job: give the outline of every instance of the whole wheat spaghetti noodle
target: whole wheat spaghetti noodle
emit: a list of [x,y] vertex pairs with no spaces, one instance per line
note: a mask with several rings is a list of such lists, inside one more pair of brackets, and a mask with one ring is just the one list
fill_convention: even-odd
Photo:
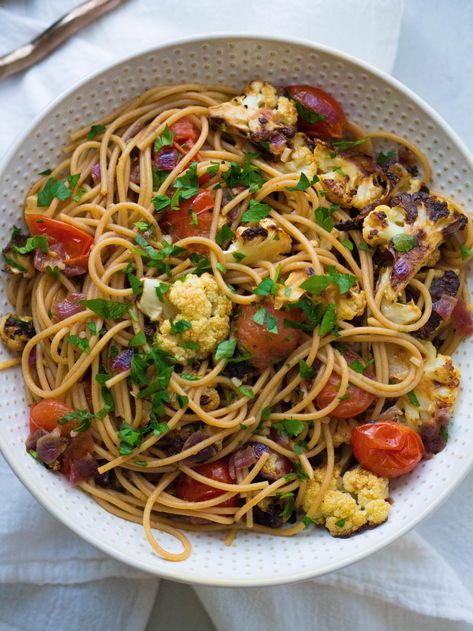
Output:
[[[185,531],[223,531],[228,545],[242,528],[289,537],[316,522],[336,537],[384,522],[388,515],[388,478],[409,472],[421,458],[443,449],[460,377],[449,355],[472,329],[465,272],[473,241],[471,222],[458,204],[429,191],[431,171],[427,157],[409,140],[383,131],[364,131],[360,121],[347,123],[340,106],[329,95],[309,86],[290,86],[286,96],[269,84],[255,80],[240,97],[232,87],[188,85],[154,87],[96,123],[73,133],[63,160],[34,183],[25,200],[26,233],[16,227],[4,252],[6,271],[11,273],[8,296],[15,310],[0,322],[0,335],[11,351],[22,351],[21,366],[31,408],[28,452],[52,470],[62,472],[112,514],[141,524],[155,553],[172,562],[186,559],[192,548]],[[162,531],[178,540],[170,551],[162,542]],[[1,362],[5,369],[20,362],[15,358]]]

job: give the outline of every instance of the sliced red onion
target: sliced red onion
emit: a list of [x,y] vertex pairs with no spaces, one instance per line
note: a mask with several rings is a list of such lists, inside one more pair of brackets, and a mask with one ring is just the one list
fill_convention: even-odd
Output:
[[34,260],[34,266],[38,271],[43,272],[49,267],[52,269],[57,268],[64,271],[65,265],[64,261],[66,257],[62,244],[58,243],[49,245],[49,251],[55,252],[58,256],[52,256],[48,253],[44,253],[38,249],[35,251]]
[[272,427],[269,434],[269,438],[278,444],[284,447],[286,447],[290,444],[289,438],[287,434],[283,432],[279,432],[273,428]]
[[100,164],[97,163],[92,166],[91,171],[91,175],[94,183],[97,184],[101,181],[101,175]]
[[[216,447],[212,444],[202,449],[184,460],[185,464],[194,464],[207,461],[215,455],[217,451]],[[209,438],[209,434],[201,430],[198,430],[194,432],[187,438],[182,447],[182,451],[183,451],[196,445]]]
[[473,334],[473,320],[471,314],[462,298],[459,298],[455,307],[452,314],[453,326],[457,329],[459,333],[465,336],[469,336]]
[[69,479],[72,484],[76,484],[96,474],[98,466],[98,464],[96,460],[91,454],[87,454],[72,464],[69,476]]
[[39,459],[46,464],[50,464],[57,460],[65,448],[65,444],[61,437],[59,428],[56,428],[51,432],[44,435],[37,440],[36,451]]
[[259,457],[256,454],[252,444],[241,448],[232,454],[229,460],[229,472],[232,479],[236,479],[236,471],[245,468],[249,467],[256,463]]
[[176,166],[178,162],[179,158],[179,152],[174,147],[170,146],[165,146],[156,154],[155,158],[155,162],[156,166],[159,171],[172,171]]
[[88,268],[83,266],[77,265],[72,266],[70,265],[66,265],[64,272],[65,275],[71,277],[77,276],[85,274],[88,270]]
[[25,446],[27,451],[36,450],[38,440],[47,434],[47,433],[44,429],[40,428],[29,435],[25,442]]
[[28,359],[28,364],[30,368],[35,368],[36,366],[37,355],[37,351],[36,347],[33,347]]
[[449,321],[451,317],[457,303],[458,299],[447,294],[442,294],[441,298],[437,301],[433,303],[433,309],[445,322]]
[[131,362],[133,355],[133,349],[125,349],[118,354],[112,361],[111,368],[112,372],[117,373],[123,372],[129,370],[131,366]]
[[85,298],[85,294],[78,292],[72,292],[62,301],[54,305],[52,310],[54,319],[56,322],[61,321],[86,309],[78,303]]

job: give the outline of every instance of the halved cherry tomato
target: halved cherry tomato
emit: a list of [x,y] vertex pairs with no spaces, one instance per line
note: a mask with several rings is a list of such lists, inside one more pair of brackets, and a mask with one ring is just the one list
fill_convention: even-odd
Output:
[[51,243],[62,243],[66,257],[65,263],[69,266],[82,266],[87,267],[87,263],[93,239],[90,235],[67,223],[46,217],[40,214],[26,214],[25,220],[32,235],[46,235]]
[[63,454],[60,471],[69,477],[71,471],[72,465],[79,460],[88,454],[92,454],[94,450],[94,442],[90,429],[86,431],[77,433],[77,435],[72,438]]
[[[212,222],[212,210],[214,206],[214,200],[210,192],[206,190],[201,190],[198,194],[187,200],[181,200],[179,210],[175,211],[169,210],[165,212],[160,223],[162,228],[170,233],[174,241],[189,237],[200,236],[208,238]],[[197,252],[204,252],[208,249],[203,246],[196,245],[187,248]]]
[[57,421],[74,410],[60,400],[54,399],[45,399],[32,405],[30,409],[30,433],[34,433],[37,429],[43,429],[48,432],[52,431],[57,427],[59,427],[63,436],[69,435],[76,425],[75,420],[62,425],[58,425]]
[[319,88],[308,85],[292,85],[287,88],[288,92],[295,101],[299,103],[312,113],[322,115],[324,119],[314,123],[307,122],[299,111],[298,119],[298,128],[310,136],[320,137],[341,138],[346,120],[345,115],[341,106],[330,94]]
[[[181,474],[176,485],[176,494],[180,499],[191,502],[199,502],[209,500],[224,494],[226,491],[209,486],[190,477],[185,474]],[[228,465],[228,459],[223,459],[214,462],[193,467],[194,471],[210,479],[229,484],[234,483],[230,475]],[[237,505],[239,497],[235,496],[217,505],[220,507],[233,507]]]
[[[297,322],[302,322],[302,312],[296,308],[285,311],[275,309],[271,300],[268,299],[261,303],[242,305],[240,314],[237,320],[236,336],[238,347],[242,353],[249,351],[253,354],[250,362],[259,369],[263,369],[280,360],[287,358],[298,345],[301,334],[301,330],[285,326],[284,320],[291,320]],[[255,315],[260,309],[264,309],[264,319],[262,325],[254,320]]]
[[[375,399],[375,395],[367,392],[349,383],[345,396],[348,397],[341,401],[337,407],[329,415],[335,418],[349,418],[357,416],[366,410],[372,403]],[[330,376],[328,382],[317,396],[315,400],[318,409],[322,409],[331,403],[335,398],[339,396],[339,389],[341,380],[337,373],[333,372]],[[363,363],[362,358],[356,353],[348,349],[345,352],[345,358],[349,366],[356,360]],[[374,371],[369,367],[363,372],[368,378],[374,378]]]
[[354,428],[351,435],[353,453],[362,466],[378,475],[390,478],[401,476],[413,470],[422,458],[424,451],[423,443],[418,433],[409,427],[393,422],[381,422],[377,423],[367,423]]

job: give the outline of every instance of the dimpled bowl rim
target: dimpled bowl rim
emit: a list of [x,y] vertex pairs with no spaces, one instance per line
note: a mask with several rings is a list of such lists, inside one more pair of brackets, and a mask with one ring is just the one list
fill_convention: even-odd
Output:
[[[93,533],[84,532],[72,515],[61,511],[59,506],[53,505],[50,498],[36,481],[31,478],[19,459],[9,451],[7,438],[0,423],[0,448],[8,464],[30,493],[54,516],[83,539],[117,560],[143,571],[176,581],[217,586],[266,586],[299,581],[315,577],[347,566],[366,557],[388,545],[407,532],[434,511],[460,483],[465,478],[473,463],[473,451],[465,457],[436,497],[419,512],[413,511],[394,532],[383,536],[382,530],[371,530],[373,534],[359,550],[354,550],[341,560],[319,560],[310,568],[303,571],[280,572],[275,575],[274,569],[268,565],[268,576],[264,578],[236,578],[200,577],[185,570],[181,563],[169,563],[158,569],[147,561],[132,556],[105,541],[98,541]],[[244,41],[302,47],[329,56],[342,63],[348,63],[365,73],[372,76],[398,91],[406,100],[414,103],[450,140],[452,144],[459,152],[469,167],[473,172],[473,157],[460,138],[440,116],[416,94],[397,80],[367,63],[352,56],[323,45],[300,39],[277,37],[218,33],[183,38],[138,52],[114,62],[87,76],[62,93],[45,107],[4,156],[0,166],[0,182],[10,162],[26,139],[63,100],[90,83],[98,80],[116,67],[154,53],[159,53],[175,47],[203,43],[215,44],[220,41],[240,43]],[[221,540],[215,540],[215,545],[222,545]]]

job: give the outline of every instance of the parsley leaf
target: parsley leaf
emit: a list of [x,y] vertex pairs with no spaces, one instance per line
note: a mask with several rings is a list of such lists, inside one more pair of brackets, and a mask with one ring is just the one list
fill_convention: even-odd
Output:
[[217,232],[215,236],[215,241],[220,247],[224,247],[224,245],[234,237],[234,233],[227,224],[224,224]]
[[13,245],[11,246],[13,251],[19,254],[27,254],[31,252],[36,249],[38,249],[42,252],[46,254],[48,253],[48,238],[45,236],[34,236],[28,238],[24,246],[17,246]]
[[162,133],[160,137],[158,135],[154,143],[154,151],[157,152],[165,146],[172,146],[174,142],[174,138],[175,134],[170,130],[166,124]]
[[345,247],[350,251],[354,251],[353,250],[354,247],[352,242],[350,239],[346,239],[340,242]]
[[159,195],[152,198],[152,202],[157,212],[164,210],[165,208],[171,204],[171,199],[165,195]]
[[69,413],[57,420],[58,425],[64,425],[70,422],[76,421],[76,425],[73,429],[73,431],[78,432],[82,432],[88,430],[91,424],[91,421],[95,416],[85,409],[79,409],[73,411]]
[[91,348],[90,350],[89,340],[86,338],[82,338],[76,335],[70,335],[68,338],[69,343],[73,346],[84,352],[89,353],[90,353]]
[[181,410],[187,407],[188,406],[189,398],[188,396],[184,395],[177,394],[176,397],[176,399]]
[[331,217],[331,213],[330,209],[322,206],[319,206],[315,211],[315,220],[318,225],[328,232],[329,232],[333,229],[334,225],[333,221]]
[[312,275],[301,284],[300,287],[301,288],[313,295],[319,296],[326,290],[328,286],[334,283],[338,286],[340,294],[346,293],[352,287],[356,284],[356,277],[350,274],[339,273],[334,266],[329,266],[327,275]]
[[314,372],[313,368],[308,365],[303,359],[299,360],[299,370],[300,376],[304,379],[310,379],[314,376]]
[[165,171],[159,171],[156,166],[153,165],[152,168],[153,186],[153,190],[156,191],[158,190],[169,174],[169,172]]
[[252,399],[255,398],[255,394],[253,390],[251,388],[242,385],[237,388],[240,393],[247,397]]
[[269,407],[265,407],[261,412],[261,420],[264,421],[268,420],[270,418],[271,412],[271,408]]
[[351,141],[349,140],[332,141],[332,144],[341,151],[344,151],[355,146],[360,145],[364,143],[368,140],[369,140],[368,137],[363,137],[363,138]]
[[463,260],[472,256],[473,255],[473,251],[464,245],[461,245],[460,249],[460,253],[461,257]]
[[264,218],[268,216],[272,209],[268,204],[257,202],[256,200],[252,199],[249,204],[249,209],[242,214],[241,221],[244,222],[257,222]]
[[271,278],[267,277],[260,283],[254,288],[253,293],[260,296],[267,296],[275,293],[275,288],[276,290],[275,284]]
[[380,152],[377,158],[377,164],[380,166],[384,166],[386,162],[395,159],[396,155],[394,150],[390,150],[386,155],[382,152]]
[[295,437],[301,434],[305,426],[304,422],[298,420],[290,419],[285,419],[282,421],[274,424],[275,429],[288,435],[288,436]]
[[118,320],[122,318],[125,313],[129,310],[131,304],[119,302],[115,302],[99,298],[96,299],[84,300],[79,301],[79,304],[93,311],[93,312],[107,320]]
[[287,192],[288,191],[303,191],[310,187],[311,183],[308,179],[306,175],[302,172],[300,175],[300,178],[296,186],[286,187]]
[[140,331],[130,340],[129,345],[131,347],[137,347],[145,345],[147,342],[146,336],[144,331]]
[[315,124],[326,119],[326,116],[320,113],[306,107],[300,102],[296,101],[296,108],[299,115],[303,120],[310,124]]
[[47,176],[51,174],[52,173],[52,169],[48,168],[44,170],[40,172],[39,171],[39,175],[43,176]]
[[310,517],[307,515],[305,515],[302,520],[302,522],[304,526],[305,529],[309,527],[315,523],[314,519]]
[[127,455],[132,453],[133,449],[140,446],[142,442],[143,436],[143,432],[139,430],[134,429],[130,424],[123,420],[118,436],[120,440],[120,447],[119,451],[120,455]]
[[411,235],[403,234],[402,233],[394,235],[391,241],[395,250],[402,253],[408,252],[413,249],[417,245],[417,241],[415,237]]
[[408,400],[416,407],[420,407],[420,403],[416,395],[414,390],[411,391],[407,393]]
[[102,124],[98,124],[100,125],[92,125],[89,132],[88,131],[87,138],[88,140],[92,140],[98,135],[102,134],[106,130],[106,126]]
[[325,312],[321,321],[319,331],[319,335],[322,337],[328,333],[338,334],[337,321],[336,308],[335,304],[331,303]]
[[335,522],[335,525],[340,528],[343,528],[345,526],[346,520],[345,518],[341,518]]
[[192,324],[189,322],[183,319],[180,320],[171,322],[171,335],[176,335],[181,334],[188,330],[192,329]]
[[40,207],[48,207],[55,197],[61,201],[71,197],[71,191],[68,189],[63,181],[50,177],[41,191],[37,194],[37,205]]
[[217,361],[224,358],[229,358],[233,357],[235,351],[236,345],[236,338],[233,339],[225,340],[218,344],[215,354],[215,357]]
[[183,175],[176,179],[174,186],[180,193],[180,197],[186,200],[193,196],[198,194],[199,190],[199,182],[197,172],[197,162],[193,162],[186,171]]

